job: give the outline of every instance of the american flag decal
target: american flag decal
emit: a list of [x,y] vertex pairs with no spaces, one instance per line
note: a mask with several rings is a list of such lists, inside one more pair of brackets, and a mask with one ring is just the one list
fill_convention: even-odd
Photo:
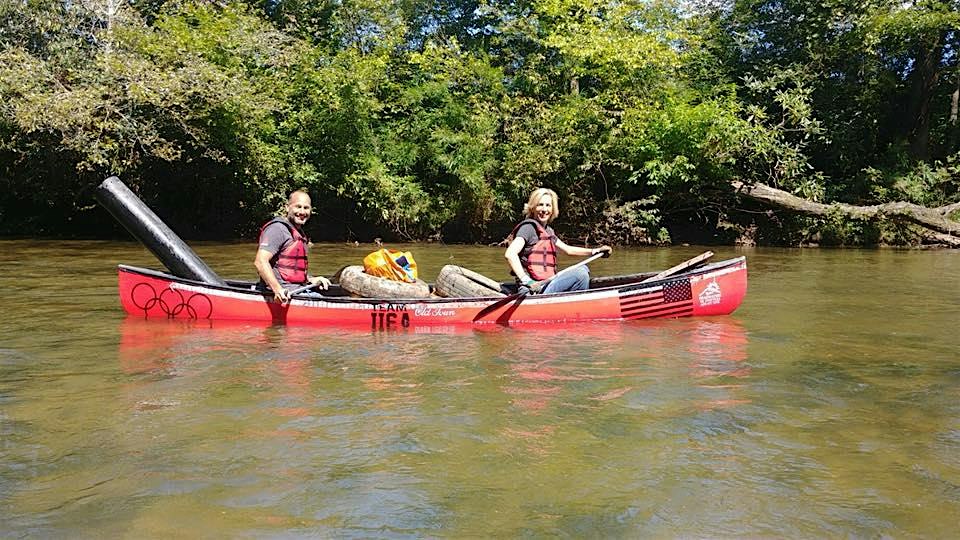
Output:
[[657,287],[645,288],[638,290],[634,287],[619,290],[621,315],[624,319],[637,319],[657,317],[672,318],[688,316],[692,314],[693,310],[692,292],[689,278],[683,278]]

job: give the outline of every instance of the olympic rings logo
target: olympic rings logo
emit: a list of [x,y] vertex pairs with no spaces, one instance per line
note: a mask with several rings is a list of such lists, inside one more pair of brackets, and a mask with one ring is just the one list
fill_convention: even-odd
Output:
[[183,292],[169,287],[163,290],[158,295],[155,288],[149,283],[139,283],[132,288],[130,297],[133,305],[142,310],[145,315],[158,308],[170,318],[183,317],[193,319],[209,319],[212,314],[212,301],[203,293],[193,293],[186,299]]

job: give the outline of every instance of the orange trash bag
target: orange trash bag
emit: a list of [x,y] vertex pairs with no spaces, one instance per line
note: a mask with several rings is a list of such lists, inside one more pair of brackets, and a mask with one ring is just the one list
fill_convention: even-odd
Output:
[[383,248],[369,254],[363,259],[364,270],[367,274],[392,280],[412,283],[416,281],[418,275],[416,262],[410,252],[402,252]]

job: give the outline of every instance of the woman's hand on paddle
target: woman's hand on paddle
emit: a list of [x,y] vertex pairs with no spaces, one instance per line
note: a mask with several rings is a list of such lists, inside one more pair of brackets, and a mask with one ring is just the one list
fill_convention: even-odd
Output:
[[546,280],[542,280],[538,281],[533,281],[526,285],[532,294],[540,294],[547,284],[549,282]]
[[604,245],[599,247],[592,250],[591,255],[594,255],[599,253],[603,253],[602,258],[607,258],[611,256],[612,250],[611,246]]
[[309,282],[319,288],[323,290],[327,290],[331,284],[330,280],[325,277],[321,276],[314,276],[309,278]]

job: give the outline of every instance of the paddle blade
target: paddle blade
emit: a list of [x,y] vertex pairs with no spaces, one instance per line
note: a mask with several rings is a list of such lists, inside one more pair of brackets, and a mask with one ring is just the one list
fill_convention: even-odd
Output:
[[659,280],[697,265],[705,261],[713,256],[713,252],[707,251],[699,255],[663,271],[640,282],[641,283],[645,283]]
[[496,311],[505,306],[515,302],[519,304],[530,291],[526,290],[521,292],[510,295],[500,299],[482,309],[476,314],[472,320],[475,322]]

